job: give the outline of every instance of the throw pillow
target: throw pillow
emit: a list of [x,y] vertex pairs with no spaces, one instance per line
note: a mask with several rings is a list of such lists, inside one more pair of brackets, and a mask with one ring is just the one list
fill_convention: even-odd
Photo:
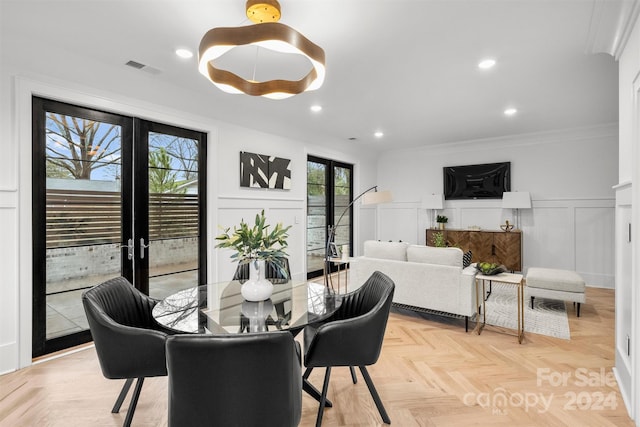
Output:
[[471,265],[472,257],[472,251],[470,250],[463,254],[463,268],[465,268]]

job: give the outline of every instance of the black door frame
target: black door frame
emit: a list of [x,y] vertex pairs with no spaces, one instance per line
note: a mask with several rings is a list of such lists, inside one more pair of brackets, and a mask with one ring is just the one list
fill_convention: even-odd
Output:
[[[192,139],[199,141],[198,162],[198,185],[199,205],[198,216],[199,224],[198,277],[198,285],[206,284],[206,179],[199,179],[207,176],[206,163],[206,143],[207,139],[205,133],[186,129],[166,124],[140,119],[134,119],[136,148],[134,156],[134,168],[137,176],[148,177],[148,162],[149,152],[148,136],[149,132],[154,132]],[[134,258],[137,262],[134,280],[135,286],[145,294],[149,295],[149,256],[141,257],[141,249],[140,239],[144,239],[145,244],[149,245],[149,218],[147,214],[142,217],[135,219],[135,228],[130,235],[133,239],[134,245]],[[134,177],[134,212],[149,212],[148,179],[142,179],[136,180]],[[141,194],[145,197],[135,197]]]
[[[122,152],[122,182],[129,182],[124,175],[127,171],[131,174],[130,154],[125,156],[125,150],[132,148],[126,144],[132,140],[133,130],[131,118],[124,116],[38,97],[32,97],[32,208],[32,290],[33,294],[32,313],[32,353],[34,357],[64,349],[72,346],[91,341],[90,331],[86,330],[46,340],[46,208],[42,205],[46,197],[46,136],[44,130],[46,126],[46,111],[119,125],[122,130],[121,148]],[[131,204],[123,197],[121,203],[122,214],[131,211]],[[126,251],[122,251],[121,258],[121,266],[126,266]],[[125,223],[121,232],[125,232]],[[122,273],[126,276],[126,271]]]
[[[350,201],[353,200],[353,172],[354,166],[352,164],[311,155],[307,155],[307,161],[309,161],[326,165],[325,182],[325,187],[326,191],[325,196],[325,215],[324,240],[326,243],[328,236],[328,226],[333,226],[336,214],[334,202],[335,196],[335,167],[345,168],[350,170],[350,180],[349,185],[350,197]],[[350,206],[349,244],[350,256],[353,250],[353,206]],[[321,276],[324,272],[321,270],[307,271],[307,278],[309,279]],[[332,271],[337,271],[337,266],[329,264]],[[341,210],[338,214],[342,214]]]
[[[90,331],[86,330],[46,340],[46,208],[43,203],[46,198],[46,136],[44,130],[46,126],[46,112],[53,112],[118,125],[122,128],[121,143],[122,156],[121,161],[121,216],[122,220],[120,244],[125,246],[130,237],[134,237],[134,258],[133,262],[128,259],[126,247],[121,252],[121,274],[143,292],[148,294],[148,256],[144,259],[147,268],[141,272],[139,238],[134,236],[141,233],[134,229],[134,212],[148,212],[148,197],[136,197],[136,194],[147,194],[148,186],[148,179],[136,179],[136,177],[147,176],[148,164],[148,144],[141,143],[141,132],[145,129],[199,140],[198,176],[199,212],[198,284],[205,284],[207,275],[206,209],[207,145],[206,133],[194,131],[91,108],[33,96],[32,103],[32,283],[32,358],[91,341]],[[148,214],[142,218],[135,218],[136,228],[140,221],[146,231],[145,240],[148,244]],[[134,167],[144,167],[144,174],[134,171]],[[142,273],[147,274],[146,281],[141,277]]]

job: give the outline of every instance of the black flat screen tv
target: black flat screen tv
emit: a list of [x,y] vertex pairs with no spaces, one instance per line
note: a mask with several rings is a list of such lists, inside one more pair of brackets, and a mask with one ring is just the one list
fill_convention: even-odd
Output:
[[473,199],[501,199],[503,192],[509,192],[511,188],[510,177],[510,162],[503,162],[499,163],[483,164],[446,167],[443,168],[444,180],[444,196],[446,200]]

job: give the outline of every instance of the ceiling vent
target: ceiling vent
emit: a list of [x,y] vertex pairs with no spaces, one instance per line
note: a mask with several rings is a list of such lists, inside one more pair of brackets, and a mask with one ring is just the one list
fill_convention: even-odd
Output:
[[151,74],[156,75],[160,74],[162,70],[137,62],[138,61],[129,60],[125,65],[129,66],[136,69],[145,71]]
[[125,65],[138,69],[141,69],[145,67],[145,65],[132,60],[129,60]]

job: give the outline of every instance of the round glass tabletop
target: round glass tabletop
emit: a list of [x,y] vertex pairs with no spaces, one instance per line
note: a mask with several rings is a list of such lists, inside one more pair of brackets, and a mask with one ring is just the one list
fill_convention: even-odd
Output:
[[240,292],[241,283],[237,281],[228,281],[185,289],[167,297],[156,305],[153,310],[153,316],[160,324],[174,331],[186,333],[225,333],[264,332],[272,330],[289,330],[295,334],[308,324],[322,320],[334,312],[340,306],[341,298],[322,284],[307,282],[289,282],[282,284],[274,284],[274,292],[269,300],[257,302],[245,301]]

